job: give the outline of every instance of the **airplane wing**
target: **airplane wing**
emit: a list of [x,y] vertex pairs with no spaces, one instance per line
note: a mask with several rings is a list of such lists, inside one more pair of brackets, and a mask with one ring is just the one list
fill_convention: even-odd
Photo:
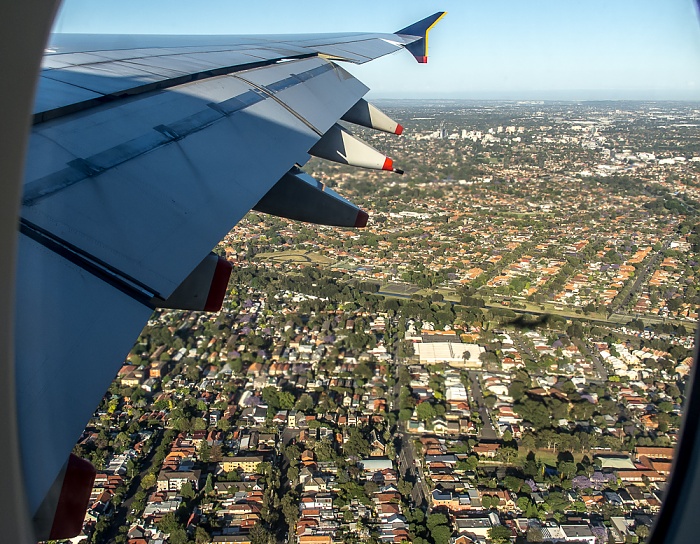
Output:
[[37,538],[64,538],[80,530],[94,471],[69,453],[154,308],[220,309],[230,272],[229,264],[209,252],[250,209],[315,223],[362,227],[367,223],[367,214],[302,171],[311,155],[350,165],[399,173],[392,160],[352,135],[338,120],[399,134],[403,128],[361,98],[369,90],[336,62],[363,63],[407,47],[419,62],[427,62],[427,33],[443,14],[438,13],[393,34],[333,34],[294,36],[208,37],[133,37],[125,42],[109,36],[54,36],[44,56],[33,113],[20,209],[14,346],[16,405],[23,485]]

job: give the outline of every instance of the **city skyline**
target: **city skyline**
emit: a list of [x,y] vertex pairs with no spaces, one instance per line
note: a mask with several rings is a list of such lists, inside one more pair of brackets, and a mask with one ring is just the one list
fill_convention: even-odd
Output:
[[661,5],[652,1],[589,2],[584,5],[565,5],[547,0],[528,7],[511,1],[490,5],[467,4],[449,0],[429,6],[422,2],[387,2],[377,5],[364,0],[347,9],[317,1],[307,2],[304,9],[277,1],[243,5],[214,1],[197,10],[182,2],[89,2],[85,0],[66,0],[56,20],[55,32],[104,33],[197,34],[263,34],[350,31],[391,32],[439,9],[449,12],[430,35],[430,59],[428,65],[417,65],[408,54],[390,55],[368,65],[344,65],[371,88],[370,98],[426,98],[592,100],[638,99],[643,100],[700,100],[700,87],[696,67],[700,66],[700,28],[693,0],[675,0]]

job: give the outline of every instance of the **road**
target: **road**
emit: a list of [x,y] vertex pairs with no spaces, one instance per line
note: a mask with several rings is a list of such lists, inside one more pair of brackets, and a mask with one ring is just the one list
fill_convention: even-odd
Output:
[[[414,507],[420,508],[425,505],[428,509],[430,505],[430,493],[423,473],[421,464],[417,460],[412,438],[404,430],[404,423],[400,421],[397,424],[397,430],[396,434],[400,437],[400,448],[398,451],[398,459],[399,473],[403,479],[414,484],[411,496]],[[398,378],[399,364],[395,362],[394,366],[395,378],[395,384],[392,389],[393,394],[391,400],[391,409],[395,411],[399,409],[399,397],[401,389]]]
[[526,342],[517,334],[510,334],[515,346],[520,352],[521,356],[526,355],[530,360],[535,361],[539,358],[534,354],[532,350]]
[[624,308],[628,303],[634,294],[635,294],[640,290],[642,285],[646,280],[653,269],[655,269],[659,261],[663,256],[665,251],[669,248],[672,241],[669,239],[662,244],[662,249],[654,254],[647,262],[642,270],[637,272],[635,281],[631,288],[627,290],[627,294],[611,308],[613,313],[618,313],[620,308]]
[[405,433],[401,431],[399,435],[401,439],[401,447],[398,455],[399,471],[403,479],[414,484],[411,496],[414,507],[419,508],[425,506],[430,508],[430,494],[420,462],[417,461],[412,438]]
[[492,425],[491,418],[487,408],[484,402],[483,397],[478,379],[478,373],[475,371],[469,371],[469,375],[472,385],[471,390],[472,396],[478,407],[479,413],[483,422],[483,425],[479,435],[480,439],[490,440],[494,440],[498,439],[498,436]]
[[576,345],[584,356],[586,356],[593,362],[596,374],[599,379],[604,382],[608,380],[608,373],[604,365],[600,359],[595,353],[590,350],[587,342],[583,340],[577,339],[573,339],[574,344]]
[[163,429],[158,429],[154,432],[152,446],[149,452],[141,462],[141,471],[131,481],[125,494],[128,498],[124,500],[110,520],[109,527],[102,536],[102,542],[114,542],[116,537],[119,533],[119,528],[127,524],[126,518],[129,511],[134,500],[134,496],[137,491],[143,477],[148,473],[151,468],[154,455],[163,438],[164,433]]

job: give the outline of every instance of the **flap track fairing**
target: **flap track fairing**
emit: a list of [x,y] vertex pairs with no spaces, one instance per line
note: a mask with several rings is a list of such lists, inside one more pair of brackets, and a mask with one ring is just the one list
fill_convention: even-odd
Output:
[[368,219],[368,214],[352,203],[299,169],[294,167],[278,181],[253,209],[265,213],[294,220],[330,226],[353,227],[365,227]]
[[392,134],[401,135],[403,131],[403,127],[376,107],[362,98],[349,110],[340,118],[344,121],[358,125]]
[[311,155],[337,163],[377,170],[383,170],[403,174],[402,170],[394,168],[393,160],[353,135],[343,127],[336,123],[323,136],[309,151]]
[[154,307],[187,310],[206,311],[215,312],[221,309],[232,270],[231,262],[211,252],[189,275],[166,300],[159,298],[153,298],[151,302]]

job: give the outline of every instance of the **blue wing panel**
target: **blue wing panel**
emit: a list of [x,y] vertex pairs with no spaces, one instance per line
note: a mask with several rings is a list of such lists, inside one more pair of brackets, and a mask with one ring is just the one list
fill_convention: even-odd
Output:
[[[295,74],[308,74],[307,78],[294,78],[294,87],[264,94],[235,76],[223,76],[137,97],[118,107],[107,105],[95,110],[91,116],[75,115],[38,125],[30,144],[31,153],[40,148],[50,165],[26,180],[24,217],[148,286],[165,299],[238,219],[243,216],[292,165],[306,163],[309,150],[326,130],[366,92],[367,88],[342,70],[321,59],[309,59],[249,71],[239,74],[259,85],[273,85]],[[229,101],[234,99],[238,105],[232,111]]]
[[[165,87],[182,83],[179,79],[185,74],[197,74],[208,71],[218,74],[240,71],[250,64],[269,63],[312,56],[323,55],[359,64],[396,51],[420,37],[377,34],[348,33],[292,36],[247,37],[165,36],[104,36],[58,35],[54,37],[56,53],[46,56],[42,78],[61,82],[102,95],[134,94],[151,90],[153,85]],[[51,111],[50,118],[67,113],[60,108],[81,104],[78,92],[71,94],[64,90],[65,99],[59,96],[48,98],[46,92],[41,92],[34,111],[39,117]],[[89,95],[83,100],[85,107],[94,107],[94,96]],[[75,53],[78,47],[90,53]]]
[[46,78],[40,76],[36,93],[34,109],[35,112],[43,112],[78,104],[95,101],[104,95],[79,87],[67,83]]
[[[116,93],[123,93],[133,89],[167,79],[163,76],[157,76],[132,64],[132,65],[116,61],[114,62],[70,67],[60,70],[51,70],[43,73],[41,78],[59,81],[103,95],[108,95]],[[174,78],[181,74],[173,74]]]
[[396,52],[402,49],[402,47],[383,40],[368,40],[366,41],[358,41],[350,43],[337,45],[338,49],[365,56],[368,61],[378,56],[382,56]]
[[18,292],[22,294],[16,312],[15,348],[19,356],[16,372],[20,440],[27,494],[31,513],[36,510],[67,458],[89,417],[96,407],[151,312],[150,308],[142,305],[30,239],[21,235],[18,258]]
[[107,61],[107,57],[98,54],[90,53],[69,53],[71,54],[57,55],[49,55],[45,56],[42,62],[42,70],[58,69],[85,64],[92,64]]

